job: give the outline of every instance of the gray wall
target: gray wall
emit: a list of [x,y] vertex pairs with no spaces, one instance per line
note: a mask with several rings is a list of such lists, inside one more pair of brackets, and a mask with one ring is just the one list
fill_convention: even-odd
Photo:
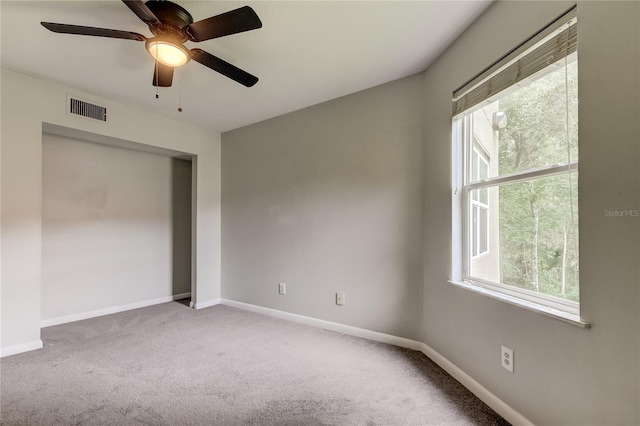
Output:
[[[640,209],[640,136],[639,46],[640,2],[596,2],[586,1],[578,4],[579,47],[580,151],[579,182],[581,294],[582,317],[594,325],[587,330],[481,296],[448,284],[451,240],[450,225],[451,207],[450,163],[451,91],[572,5],[564,2],[497,2],[425,73],[425,172],[424,341],[526,417],[537,424],[640,424],[639,364],[640,358],[639,293],[640,221],[638,217],[605,217],[604,209]],[[501,343],[515,350],[515,375],[500,368],[499,356]]]
[[192,285],[192,268],[193,262],[192,253],[193,243],[192,238],[193,213],[192,204],[193,200],[192,195],[192,162],[172,157],[170,166],[171,198],[171,222],[169,226],[171,233],[171,245],[172,249],[171,270],[172,294],[175,295],[190,292]]
[[167,297],[191,291],[191,162],[149,153],[91,143],[59,136],[43,134],[42,265],[42,321],[138,302]]
[[[605,217],[604,210],[640,210],[640,66],[640,2],[579,2],[581,306],[583,318],[593,324],[588,330],[455,287],[447,282],[451,272],[451,91],[572,6],[568,2],[496,2],[425,73],[244,128],[223,134],[223,286],[222,297],[397,335],[423,341],[525,417],[537,424],[640,424],[640,268],[640,219],[636,217]],[[500,367],[500,344],[515,349],[515,375]],[[333,305],[333,292],[345,290],[348,304],[341,308]],[[288,296],[276,295],[279,280],[289,284]],[[422,228],[422,242],[415,240]],[[422,305],[415,304],[422,293]],[[423,259],[415,261],[422,249]]]
[[[419,75],[223,134],[222,194],[223,242],[222,297],[409,338],[418,338],[421,319],[422,147],[422,92],[423,78]],[[336,291],[346,292],[346,306],[335,306]],[[286,296],[278,295],[278,282],[285,282],[289,288]]]

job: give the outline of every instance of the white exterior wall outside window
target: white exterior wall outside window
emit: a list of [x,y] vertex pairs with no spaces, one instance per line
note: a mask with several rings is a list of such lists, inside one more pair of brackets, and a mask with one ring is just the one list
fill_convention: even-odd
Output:
[[[471,246],[472,254],[472,258],[476,258],[488,252],[489,228],[489,209],[488,190],[485,188],[472,192],[471,199],[472,235],[472,241]],[[471,178],[475,181],[480,181],[488,178],[489,160],[488,156],[478,141],[474,140],[472,148],[471,159]]]
[[531,307],[579,322],[579,287],[577,177],[578,169],[577,98],[578,61],[576,52],[577,30],[575,11],[571,11],[475,79],[454,93],[454,138],[453,149],[454,227],[453,262],[452,281],[479,288],[525,304]]
[[[469,255],[474,269],[479,275],[489,278],[493,281],[499,281],[500,256],[499,235],[499,216],[497,195],[485,188],[472,193],[468,204],[470,209],[468,213],[471,220],[469,232],[471,253]],[[466,149],[470,150],[469,155],[471,159],[469,175],[473,181],[481,181],[497,174],[499,165],[498,150],[498,132],[492,129],[492,117],[497,111],[497,103],[493,103],[466,116],[464,126],[467,130],[470,143],[466,144]],[[474,214],[477,219],[477,226],[473,223]]]

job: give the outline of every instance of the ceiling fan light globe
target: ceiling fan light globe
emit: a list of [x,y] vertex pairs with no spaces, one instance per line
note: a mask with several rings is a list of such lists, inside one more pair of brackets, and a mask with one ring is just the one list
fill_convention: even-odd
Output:
[[175,68],[184,65],[189,61],[190,57],[188,50],[184,46],[166,41],[160,40],[150,40],[145,44],[148,51],[157,61],[166,66]]

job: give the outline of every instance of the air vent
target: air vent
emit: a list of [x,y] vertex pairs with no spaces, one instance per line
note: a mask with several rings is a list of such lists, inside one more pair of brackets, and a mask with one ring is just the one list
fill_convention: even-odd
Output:
[[107,121],[107,112],[106,107],[101,106],[77,99],[70,97],[69,100],[69,113],[79,115],[85,117],[102,121]]

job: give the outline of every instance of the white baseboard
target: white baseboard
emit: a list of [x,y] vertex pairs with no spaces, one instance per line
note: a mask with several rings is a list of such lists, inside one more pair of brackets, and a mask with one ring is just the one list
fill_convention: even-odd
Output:
[[268,315],[274,317],[288,320],[299,323],[315,326],[321,328],[371,340],[411,349],[419,350],[419,342],[413,340],[374,331],[318,319],[259,306],[226,299],[221,299],[222,304],[254,312]]
[[250,304],[226,299],[221,299],[219,303],[230,306],[274,317],[321,328],[337,332],[405,348],[420,351],[442,368],[481,400],[513,425],[533,426],[532,422],[515,410],[446,358],[424,343],[418,341],[337,323]]
[[424,343],[419,342],[421,347],[419,350],[443,369],[454,378],[511,424],[521,426],[533,426],[534,424],[525,417],[503,401],[458,367],[442,355]]
[[197,310],[217,305],[221,303],[221,299],[217,298],[219,299],[214,299],[206,301],[194,303],[193,308]]
[[26,343],[15,345],[0,349],[0,358],[17,354],[33,350],[39,349],[43,347],[43,341],[39,339],[38,340]]
[[121,312],[145,307],[158,304],[165,303],[190,297],[192,293],[188,292],[169,296],[147,300],[91,311],[68,315],[44,320],[40,321],[41,328],[82,320]]

